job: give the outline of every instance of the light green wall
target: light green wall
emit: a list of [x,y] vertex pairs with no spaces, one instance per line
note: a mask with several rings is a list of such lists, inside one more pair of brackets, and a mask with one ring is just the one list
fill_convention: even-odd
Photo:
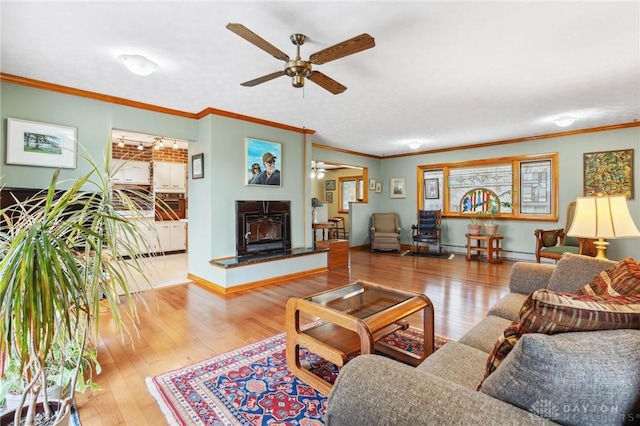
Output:
[[[1,145],[0,150],[0,176],[5,187],[41,188],[49,182],[54,169],[5,164],[6,146],[6,118],[14,118],[77,127],[79,141],[93,158],[99,159],[104,156],[111,129],[115,128],[190,140],[189,155],[201,152],[205,154],[205,179],[189,180],[189,258],[189,272],[202,276],[202,270],[209,270],[208,260],[235,254],[234,201],[244,199],[287,199],[292,201],[293,246],[310,246],[311,237],[310,188],[309,168],[311,160],[360,166],[369,168],[369,178],[383,182],[382,193],[369,192],[369,203],[355,205],[349,219],[350,245],[356,246],[368,243],[369,218],[372,212],[394,211],[400,213],[403,230],[402,242],[410,245],[410,225],[415,223],[417,206],[415,195],[417,190],[416,167],[422,165],[517,155],[559,152],[559,191],[560,223],[545,222],[501,221],[502,232],[505,236],[504,245],[509,257],[530,259],[534,249],[533,229],[563,226],[565,206],[582,192],[582,154],[586,152],[632,148],[636,150],[634,161],[634,183],[636,198],[628,203],[634,220],[640,227],[640,128],[621,129],[497,146],[387,159],[380,159],[313,147],[298,133],[224,117],[210,116],[197,120],[149,111],[2,82],[0,86]],[[244,185],[244,137],[252,137],[283,143],[282,161],[283,187],[251,187]],[[462,250],[467,221],[463,219],[444,219],[444,243],[455,249]],[[640,257],[640,239],[612,240],[607,252],[610,258],[619,259],[625,256]],[[389,199],[389,178],[406,176],[407,199]],[[62,169],[61,179],[77,177],[88,169],[80,160],[76,170]]]
[[[191,140],[197,139],[197,121],[172,115],[162,114],[85,98],[32,88],[4,82],[0,82],[0,107],[2,147],[0,151],[0,174],[4,187],[41,188],[48,183],[55,169],[6,164],[7,118],[12,118],[75,127],[78,141],[95,161],[101,161],[105,156],[112,129],[139,131]],[[61,180],[80,176],[89,170],[88,165],[78,158],[77,169],[61,169]]]
[[[534,229],[552,229],[564,227],[566,206],[578,196],[582,196],[583,172],[582,165],[583,153],[623,149],[635,149],[634,164],[635,173],[634,177],[635,199],[629,200],[628,205],[636,224],[640,226],[640,154],[640,127],[589,133],[520,143],[388,159],[383,160],[381,166],[381,175],[385,184],[383,196],[379,198],[379,206],[381,210],[398,212],[401,216],[402,232],[402,243],[410,245],[411,239],[410,225],[416,222],[417,200],[417,166],[519,155],[559,152],[559,222],[499,221],[500,233],[504,235],[503,247],[508,251],[507,256],[516,259],[531,259],[535,249]],[[468,221],[464,219],[444,218],[443,223],[443,243],[461,252],[466,241],[465,234]],[[611,259],[620,259],[627,256],[640,257],[640,238],[612,240],[606,254]],[[407,190],[407,199],[389,199],[388,184],[390,178],[406,176]]]

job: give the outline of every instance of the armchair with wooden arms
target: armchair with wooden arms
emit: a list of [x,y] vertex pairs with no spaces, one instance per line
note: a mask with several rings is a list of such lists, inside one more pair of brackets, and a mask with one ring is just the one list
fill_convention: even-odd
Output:
[[436,245],[438,254],[442,253],[441,240],[441,210],[418,210],[418,225],[412,225],[412,238],[413,242],[411,251],[419,253],[420,251],[420,244],[426,244],[428,249],[429,245]]
[[399,220],[399,216],[395,213],[372,213],[370,234],[371,244],[371,251],[377,250],[394,251],[400,252],[401,248],[400,244],[401,230]]
[[568,204],[565,228],[549,230],[535,229],[534,234],[536,237],[536,262],[540,264],[540,258],[548,258],[556,261],[560,259],[565,252],[590,256],[594,257],[596,254],[596,249],[592,239],[572,237],[566,236],[566,232],[570,229],[575,212],[575,201]]

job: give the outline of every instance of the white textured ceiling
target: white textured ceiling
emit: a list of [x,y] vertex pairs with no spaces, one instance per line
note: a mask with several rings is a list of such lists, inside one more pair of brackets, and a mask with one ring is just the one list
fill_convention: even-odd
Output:
[[[573,115],[579,120],[566,130],[572,130],[633,122],[640,118],[640,2],[580,2],[576,1],[522,2],[181,2],[120,1],[100,2],[1,2],[1,72],[194,113],[211,107],[313,130],[312,142],[379,156],[410,152],[409,141],[420,141],[419,151],[547,134],[562,131],[550,122],[559,116]],[[321,49],[366,32],[375,38],[376,47],[314,68],[348,87],[343,94],[333,95],[308,80],[303,90],[291,87],[290,78],[282,77],[251,88],[239,84],[284,68],[283,63],[224,28],[230,22],[242,24],[294,58],[295,48],[288,39],[292,33],[304,33],[309,39],[302,47],[302,59]],[[161,66],[159,71],[145,78],[129,73],[116,57],[130,53],[143,54]]]

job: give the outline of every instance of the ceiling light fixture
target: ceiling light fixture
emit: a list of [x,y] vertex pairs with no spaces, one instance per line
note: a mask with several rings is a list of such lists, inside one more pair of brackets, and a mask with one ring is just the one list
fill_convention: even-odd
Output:
[[133,73],[138,75],[145,76],[149,75],[156,71],[159,67],[156,63],[141,55],[122,55],[118,57],[128,69]]
[[413,141],[408,144],[408,146],[413,150],[414,150],[418,149],[421,145],[421,143],[417,141]]
[[142,151],[144,148],[142,142],[139,142],[139,145],[137,147],[138,150]]
[[569,116],[563,116],[553,121],[554,124],[560,127],[567,127],[571,125],[577,120],[575,117]]
[[122,136],[119,141],[117,146],[120,148],[124,148],[125,146],[124,138]]
[[325,174],[325,170],[321,168],[318,168],[318,163],[312,162],[312,170],[310,174],[310,176],[312,179],[316,178],[321,179],[323,178]]
[[179,147],[177,141],[178,140],[174,140],[174,142],[172,148],[174,149],[178,149]]

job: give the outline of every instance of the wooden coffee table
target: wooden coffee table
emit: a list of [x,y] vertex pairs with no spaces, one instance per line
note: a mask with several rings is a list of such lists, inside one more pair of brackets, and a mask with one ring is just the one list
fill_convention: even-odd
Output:
[[[286,306],[286,352],[287,364],[292,373],[324,395],[328,394],[332,387],[330,383],[301,366],[299,355],[300,346],[305,348],[339,367],[343,366],[349,356],[357,353],[370,354],[376,351],[384,353],[400,361],[416,366],[433,352],[434,344],[433,320],[434,316],[433,306],[428,297],[423,294],[401,290],[363,281],[358,281],[349,285],[303,298],[290,298]],[[424,354],[420,356],[380,342],[380,340],[394,332],[408,327],[405,317],[423,310]],[[301,312],[327,321],[320,325],[302,330],[300,324]]]

